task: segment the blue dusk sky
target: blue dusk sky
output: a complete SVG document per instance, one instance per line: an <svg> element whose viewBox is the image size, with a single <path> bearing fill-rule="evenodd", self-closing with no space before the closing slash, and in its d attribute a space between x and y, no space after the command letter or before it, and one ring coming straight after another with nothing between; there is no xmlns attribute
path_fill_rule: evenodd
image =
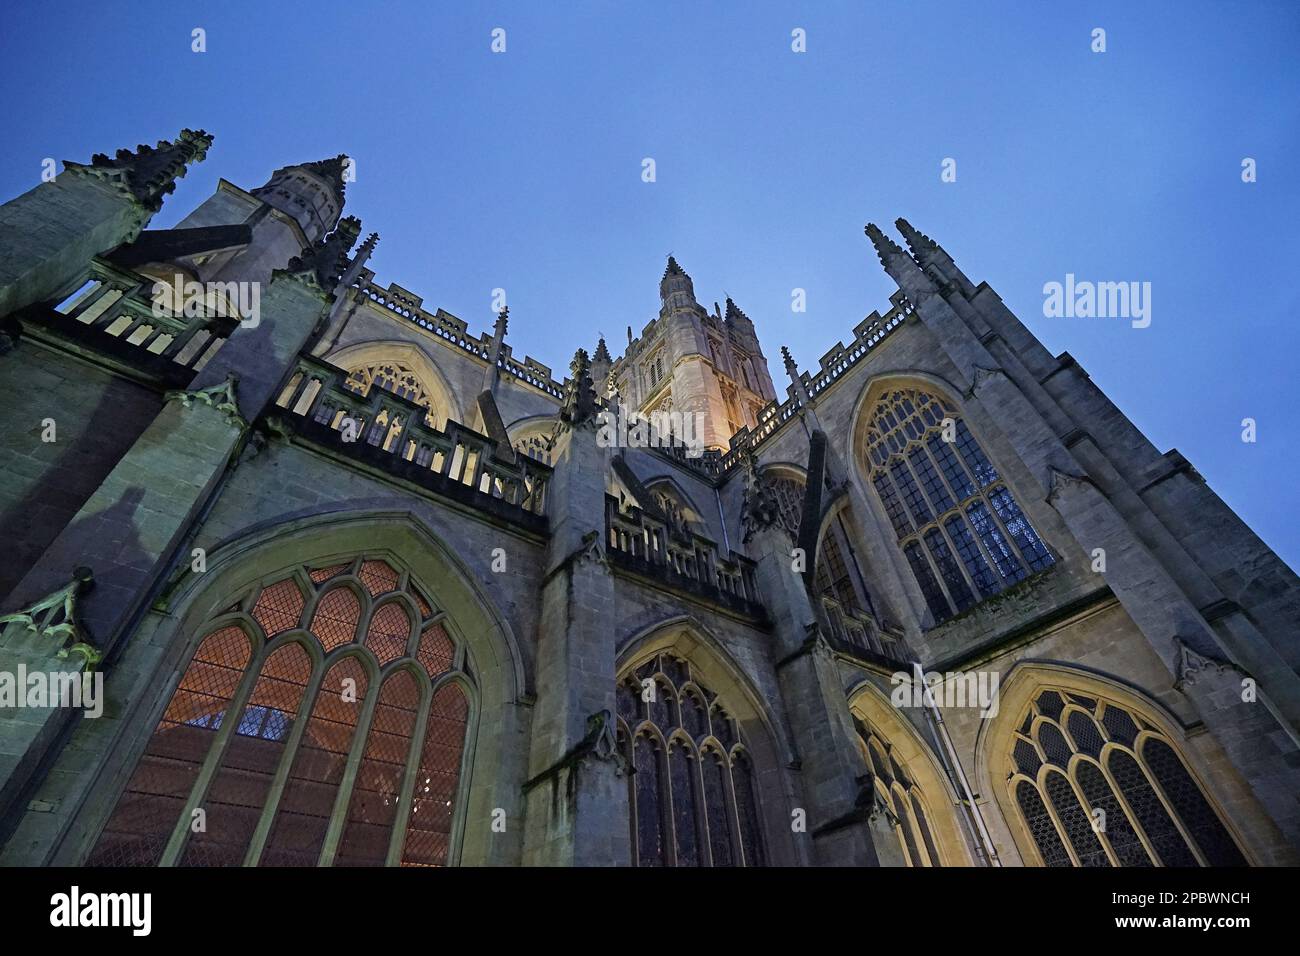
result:
<svg viewBox="0 0 1300 956"><path fill-rule="evenodd" d="M502 3L7 2L0 44L6 134L0 142L0 199L34 187L44 158L77 160L200 127L216 136L207 161L192 168L151 225L169 227L212 192L220 176L252 189L278 167L346 152L358 162L346 209L383 237L370 264L381 283L395 281L480 329L491 328L491 290L508 290L511 346L565 374L572 353L604 333L614 354L657 313L657 283L670 251L691 275L705 308L729 295L754 319L782 397L781 344L807 369L871 310L885 311L892 289L862 231L869 219L889 230L900 215L943 244L974 282L987 281L1054 354L1068 350L1162 451L1177 446L1239 514L1294 567L1300 565L1300 522L1295 521L1300 432L1290 401L1300 349L1296 247L1300 142L1300 6L1297 2L812 2ZM1043 286L1070 273L1082 280L1150 282L1152 324L1139 330L1123 319L1045 317ZM1244 157L1257 161L1258 182L1242 183ZM205 29L207 52L191 52L191 30ZM1091 52L1093 28L1106 29L1106 53ZM1242 419L1256 419L1257 442L1242 442ZM791 312L794 288L806 289L807 312ZM506 53L491 52L492 30L505 29ZM791 51L793 29L806 30L806 53ZM941 182L943 159L956 160L956 182ZM645 157L656 160L656 182L641 181Z"/></svg>

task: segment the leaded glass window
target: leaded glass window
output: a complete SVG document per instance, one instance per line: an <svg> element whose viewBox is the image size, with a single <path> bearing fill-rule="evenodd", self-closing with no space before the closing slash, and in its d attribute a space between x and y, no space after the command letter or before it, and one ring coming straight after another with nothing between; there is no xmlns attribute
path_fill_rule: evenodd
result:
<svg viewBox="0 0 1300 956"><path fill-rule="evenodd" d="M1239 866L1247 863L1240 849L1172 743L1163 733L1116 702L1047 688L1039 693L1013 740L1008 788L1028 833L1044 863L1050 866Z"/></svg>
<svg viewBox="0 0 1300 956"><path fill-rule="evenodd" d="M461 800L460 780L470 711L464 655L435 606L406 573L383 559L366 557L327 567L298 567L246 593L211 621L86 863L95 866L160 865L372 865L439 866L451 860L453 825Z"/></svg>
<svg viewBox="0 0 1300 956"><path fill-rule="evenodd" d="M1022 512L1004 481L954 407L930 393L911 388L891 391L880 398L871 414L867 436L868 476L895 533L936 625L1052 565L1055 559Z"/></svg>
<svg viewBox="0 0 1300 956"><path fill-rule="evenodd" d="M873 784L879 797L895 816L896 822L895 829L909 866L941 866L941 860L933 840L926 810L924 797L914 780L914 776L899 759L893 747L875 727L860 717L855 717L855 725L859 735L862 752L873 772Z"/></svg>
<svg viewBox="0 0 1300 956"><path fill-rule="evenodd" d="M849 538L841 520L837 519L827 527L818 545L814 579L815 593L835 603L840 610L854 616L875 615L870 595L857 570ZM783 523L797 541L801 526L805 486L802 481L788 477L780 477L771 481ZM838 621L830 615L832 631L842 637Z"/></svg>
<svg viewBox="0 0 1300 956"><path fill-rule="evenodd" d="M735 722L717 696L702 684L689 663L665 651L620 677L616 695L618 706L617 736L624 748L632 740L629 808L633 863L640 866L763 866L766 860L756 782L748 749Z"/></svg>

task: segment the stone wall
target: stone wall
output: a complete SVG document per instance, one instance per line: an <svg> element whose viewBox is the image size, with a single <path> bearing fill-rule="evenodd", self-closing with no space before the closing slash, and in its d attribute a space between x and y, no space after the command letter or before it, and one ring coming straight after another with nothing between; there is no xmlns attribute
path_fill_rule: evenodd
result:
<svg viewBox="0 0 1300 956"><path fill-rule="evenodd" d="M161 408L161 394L115 375L72 355L49 348L27 336L16 351L0 359L3 373L0 377L0 540L5 540L6 557L0 564L0 603L91 496ZM44 419L54 419L54 442L43 442Z"/></svg>

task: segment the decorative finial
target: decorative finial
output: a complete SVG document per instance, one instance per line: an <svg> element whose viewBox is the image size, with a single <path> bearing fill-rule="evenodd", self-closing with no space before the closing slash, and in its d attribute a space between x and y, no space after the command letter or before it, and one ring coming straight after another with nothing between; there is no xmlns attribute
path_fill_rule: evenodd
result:
<svg viewBox="0 0 1300 956"><path fill-rule="evenodd" d="M918 260L925 261L933 254L939 251L938 245L927 236L917 230L903 217L896 219L895 224L906 241L909 248Z"/></svg>
<svg viewBox="0 0 1300 956"><path fill-rule="evenodd" d="M508 325L508 318L509 314L508 305L504 305L498 314L494 328L494 335L498 341L504 338Z"/></svg>
<svg viewBox="0 0 1300 956"><path fill-rule="evenodd" d="M875 248L882 265L888 266L888 261L891 256L902 254L902 250L900 246L887 236L873 223L868 223L865 228L865 232Z"/></svg>
<svg viewBox="0 0 1300 956"><path fill-rule="evenodd" d="M727 322L733 323L742 320L746 322L750 321L748 317L734 302L729 296L725 299L726 307L725 317Z"/></svg>
<svg viewBox="0 0 1300 956"><path fill-rule="evenodd" d="M204 130L183 129L174 142L159 141L156 148L141 143L134 151L119 149L112 160L104 154L95 154L88 165L65 160L65 169L80 174L112 179L120 183L147 209L156 212L162 207L163 197L174 191L176 180L185 176L189 164L202 161L214 138Z"/></svg>
<svg viewBox="0 0 1300 956"><path fill-rule="evenodd" d="M786 371L792 379L798 379L798 374L797 365L790 352L787 346L782 345L780 349Z"/></svg>
<svg viewBox="0 0 1300 956"><path fill-rule="evenodd" d="M683 275L685 274L671 253L668 258L667 266L664 275L665 278L671 275Z"/></svg>
<svg viewBox="0 0 1300 956"><path fill-rule="evenodd" d="M356 217L348 216L339 221L334 231L288 262L287 271L294 273L310 272L323 289L332 290L344 274L349 270L350 262L348 254L360 234L361 222Z"/></svg>
<svg viewBox="0 0 1300 956"><path fill-rule="evenodd" d="M578 348L570 365L571 377L567 386L564 405L561 412L561 419L572 427L594 419L596 407L594 387L590 372L590 359L585 349Z"/></svg>

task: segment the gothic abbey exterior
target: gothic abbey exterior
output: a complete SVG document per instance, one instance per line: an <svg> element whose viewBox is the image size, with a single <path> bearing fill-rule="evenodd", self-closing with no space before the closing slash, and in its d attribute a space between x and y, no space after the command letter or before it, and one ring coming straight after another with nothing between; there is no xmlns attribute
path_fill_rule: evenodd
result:
<svg viewBox="0 0 1300 956"><path fill-rule="evenodd" d="M7 865L576 865L1203 866L1300 862L1300 591L1296 577L1207 486L1186 458L1154 448L1067 354L1051 356L987 284L973 284L941 246L898 219L906 250L874 225L866 233L898 292L804 373L785 355L789 384L779 396L751 322L735 303L701 308L688 274L671 258L659 286L661 310L616 359L604 344L577 352L566 378L511 351L504 310L488 335L398 286L378 287L366 265L378 241L344 213L344 158L286 167L251 192L228 181L171 231L145 228L188 164L204 159L212 137L186 130L174 141L78 163L0 208L0 495L0 863ZM623 408L699 422L703 452L603 439L609 415ZM22 692L43 684L92 688L102 679L102 713Z"/></svg>

